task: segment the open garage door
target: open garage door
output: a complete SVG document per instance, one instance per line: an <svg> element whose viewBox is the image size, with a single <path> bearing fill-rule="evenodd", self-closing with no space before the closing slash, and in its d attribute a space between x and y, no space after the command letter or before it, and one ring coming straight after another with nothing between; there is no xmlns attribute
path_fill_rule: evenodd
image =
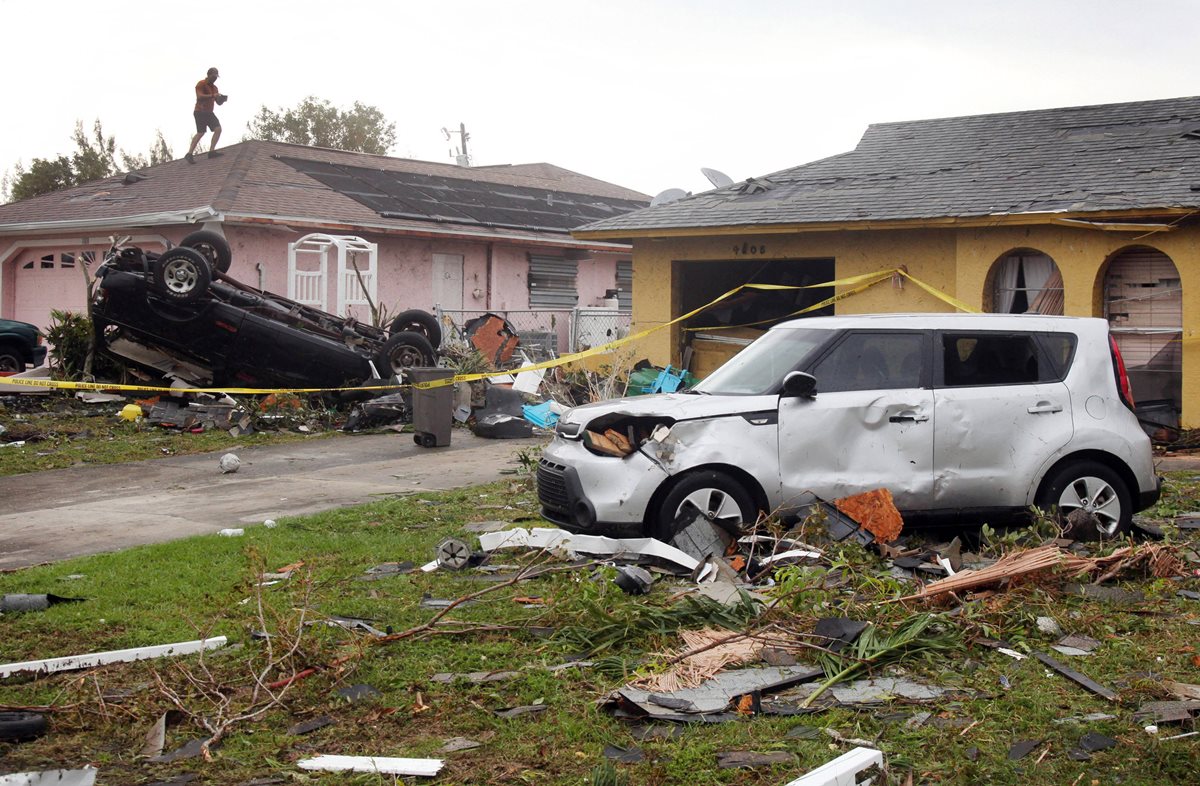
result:
<svg viewBox="0 0 1200 786"><path fill-rule="evenodd" d="M773 325L791 318L798 311L834 295L834 287L821 287L813 289L779 290L774 291L746 290L687 321L683 338L685 367L700 377L704 377ZM674 264L674 288L681 300L679 313L686 313L743 284L773 284L794 287L825 283L835 279L834 259L752 260L744 259L717 261L679 261ZM827 316L835 314L831 305L803 316Z"/></svg>

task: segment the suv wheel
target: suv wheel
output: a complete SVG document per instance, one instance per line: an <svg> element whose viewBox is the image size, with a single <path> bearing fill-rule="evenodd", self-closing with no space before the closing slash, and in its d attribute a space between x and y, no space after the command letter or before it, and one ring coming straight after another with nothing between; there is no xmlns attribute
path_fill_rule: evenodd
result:
<svg viewBox="0 0 1200 786"><path fill-rule="evenodd" d="M407 331L419 333L425 336L433 348L440 346L443 332L437 319L434 315L419 309L411 309L400 313L391 323L389 333L394 334Z"/></svg>
<svg viewBox="0 0 1200 786"><path fill-rule="evenodd" d="M178 303L188 303L197 300L207 292L211 277L209 264L202 254L194 249L180 246L167 251L155 260L152 277L154 290L162 297Z"/></svg>
<svg viewBox="0 0 1200 786"><path fill-rule="evenodd" d="M1084 540L1088 536L1104 539L1116 537L1130 529L1133 510L1131 496L1126 484L1114 470L1095 461L1079 461L1062 467L1045 481L1037 499L1038 505L1045 509L1056 508L1060 517L1065 520L1076 511L1086 512L1091 523L1090 532L1075 531L1072 536Z"/></svg>
<svg viewBox="0 0 1200 786"><path fill-rule="evenodd" d="M223 274L229 270L232 260L232 250L226 239L216 232L205 230L200 230L187 235L179 245L183 247L188 247L200 252L208 261L212 269Z"/></svg>
<svg viewBox="0 0 1200 786"><path fill-rule="evenodd" d="M737 481L725 473L714 471L699 471L684 476L678 480L667 494L659 508L652 527L652 535L667 543L678 533L698 520L706 520L732 534L737 533L743 524L756 521L756 510L750 493Z"/></svg>
<svg viewBox="0 0 1200 786"><path fill-rule="evenodd" d="M436 360L433 348L425 336L414 332L403 331L391 335L376 354L374 358L378 372L385 375L398 374L404 369L412 367L433 366Z"/></svg>

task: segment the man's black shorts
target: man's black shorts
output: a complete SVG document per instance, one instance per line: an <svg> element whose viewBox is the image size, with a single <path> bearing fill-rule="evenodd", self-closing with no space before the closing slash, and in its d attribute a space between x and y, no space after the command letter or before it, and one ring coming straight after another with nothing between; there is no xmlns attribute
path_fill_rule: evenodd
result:
<svg viewBox="0 0 1200 786"><path fill-rule="evenodd" d="M214 131L220 129L220 123L213 111L194 111L194 115L197 133L203 133L206 129Z"/></svg>

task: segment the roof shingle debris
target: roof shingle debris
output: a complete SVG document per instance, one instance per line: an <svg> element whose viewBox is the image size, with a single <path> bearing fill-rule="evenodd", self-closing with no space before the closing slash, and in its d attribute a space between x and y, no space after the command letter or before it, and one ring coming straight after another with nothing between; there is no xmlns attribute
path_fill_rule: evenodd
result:
<svg viewBox="0 0 1200 786"><path fill-rule="evenodd" d="M1200 180L1200 96L1174 99L875 124L869 126L855 150L582 227L579 233L729 226L964 218L1025 214L1200 208L1195 186ZM765 182L774 185L765 191L757 186Z"/></svg>

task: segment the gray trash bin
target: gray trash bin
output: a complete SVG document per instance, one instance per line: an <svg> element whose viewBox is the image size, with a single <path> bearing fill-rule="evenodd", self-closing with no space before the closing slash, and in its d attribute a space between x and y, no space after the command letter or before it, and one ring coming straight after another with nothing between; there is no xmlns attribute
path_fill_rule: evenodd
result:
<svg viewBox="0 0 1200 786"><path fill-rule="evenodd" d="M449 384L429 389L414 388L412 398L414 442L424 447L438 447L450 445L454 405L454 386ZM451 378L455 373L453 369L430 367L414 367L407 370L409 382L416 384Z"/></svg>

